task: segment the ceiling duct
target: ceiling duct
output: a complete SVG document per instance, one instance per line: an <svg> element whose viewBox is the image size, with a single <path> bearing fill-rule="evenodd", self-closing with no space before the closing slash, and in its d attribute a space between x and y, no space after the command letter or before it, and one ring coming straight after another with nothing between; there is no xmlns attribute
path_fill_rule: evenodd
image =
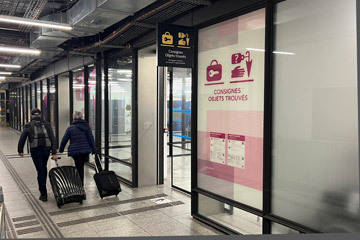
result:
<svg viewBox="0 0 360 240"><path fill-rule="evenodd" d="M30 34L30 41L33 48L44 49L55 48L72 37L78 37L91 36L98 33L112 25L131 15L155 1L156 0L136 0L138 1L128 0L80 0L70 8L67 12L49 15L42 18L41 20L63 23L67 23L73 26L73 31L63 31L46 28L33 28Z"/></svg>

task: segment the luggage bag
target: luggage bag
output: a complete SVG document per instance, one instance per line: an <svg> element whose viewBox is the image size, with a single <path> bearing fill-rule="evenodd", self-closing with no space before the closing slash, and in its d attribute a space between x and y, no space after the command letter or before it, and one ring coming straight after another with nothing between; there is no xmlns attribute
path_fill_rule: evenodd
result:
<svg viewBox="0 0 360 240"><path fill-rule="evenodd" d="M121 191L121 187L116 175L115 172L111 171L106 171L102 169L99 155L95 154L95 160L96 174L94 175L94 179L98 189L99 194L101 198L108 196L115 195L117 196Z"/></svg>
<svg viewBox="0 0 360 240"><path fill-rule="evenodd" d="M52 188L58 207L61 208L61 206L68 203L77 202L81 204L83 200L86 200L86 194L79 175L75 166L61 166L60 168L56 160L56 167L51 169L49 172L49 177Z"/></svg>

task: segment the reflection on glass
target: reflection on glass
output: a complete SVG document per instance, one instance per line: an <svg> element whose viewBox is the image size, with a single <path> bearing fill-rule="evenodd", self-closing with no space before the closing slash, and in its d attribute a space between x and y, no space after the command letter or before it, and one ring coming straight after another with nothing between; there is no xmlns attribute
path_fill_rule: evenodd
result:
<svg viewBox="0 0 360 240"><path fill-rule="evenodd" d="M282 225L272 222L271 225L271 234L299 234L299 232L297 231Z"/></svg>
<svg viewBox="0 0 360 240"><path fill-rule="evenodd" d="M47 84L47 80L43 80L42 83L42 94L43 108L42 112L43 116L43 119L47 121L49 121L48 112L48 93Z"/></svg>
<svg viewBox="0 0 360 240"><path fill-rule="evenodd" d="M338 1L319 0L305 1L288 0L277 4L275 18L276 25L275 30L275 52L286 52L294 54L274 54L274 97L272 153L273 170L272 183L272 213L276 215L323 232L360 232L359 181L358 90L358 72L356 8L358 2L354 0ZM330 68L333 62L336 58L336 67Z"/></svg>
<svg viewBox="0 0 360 240"><path fill-rule="evenodd" d="M50 82L49 90L50 90L49 96L49 100L50 108L49 107L50 115L50 121L54 134L56 134L56 110L57 112L56 105L56 96L55 79L51 79Z"/></svg>
<svg viewBox="0 0 360 240"><path fill-rule="evenodd" d="M190 169L191 161L190 163L191 147L191 90L192 82L191 69L181 68L173 68L173 76L172 91L173 97L172 108L172 138L173 142L172 147L172 180L173 185L187 191L191 191L191 174ZM176 156L181 155L183 156Z"/></svg>
<svg viewBox="0 0 360 240"><path fill-rule="evenodd" d="M95 130L96 122L95 124L96 108L96 68L94 67L89 67L88 70L89 76L88 80L89 88L89 124L91 128L94 135L95 137Z"/></svg>
<svg viewBox="0 0 360 240"><path fill-rule="evenodd" d="M199 194L198 204L199 208L199 214L208 218L218 223L236 231L243 235L247 235L262 234L262 218L229 205L211 198L207 197L203 195Z"/></svg>
<svg viewBox="0 0 360 240"><path fill-rule="evenodd" d="M30 85L29 85L25 87L26 91L26 110L25 108L26 112L25 114L26 118L26 122L28 122L30 118L31 104L31 92Z"/></svg>
<svg viewBox="0 0 360 240"><path fill-rule="evenodd" d="M31 109L35 108L36 104L36 98L35 100L36 92L36 87L35 89L36 83L33 83L31 86L31 104L30 109Z"/></svg>
<svg viewBox="0 0 360 240"><path fill-rule="evenodd" d="M37 109L38 107L41 111L42 107L41 100L42 96L41 87L41 83L40 81L36 83L37 99L36 98L37 104Z"/></svg>
<svg viewBox="0 0 360 240"><path fill-rule="evenodd" d="M75 111L79 111L83 113L83 116L85 113L85 109L84 111L85 103L85 94L84 75L84 71L80 69L78 71L74 71L73 76L73 110Z"/></svg>
<svg viewBox="0 0 360 240"><path fill-rule="evenodd" d="M117 175L127 180L132 181L132 167L130 166L125 165L119 161L110 159L109 162L109 169L110 169L116 173L116 175Z"/></svg>
<svg viewBox="0 0 360 240"><path fill-rule="evenodd" d="M122 161L129 163L132 163L131 141L132 123L132 71L131 54L122 58L119 62L122 64L118 64L117 59L110 59L109 64L108 74L109 82L108 86L109 98L109 156L119 160L114 160L110 165L111 170L115 171L118 175L132 181L132 172L131 167L123 164Z"/></svg>

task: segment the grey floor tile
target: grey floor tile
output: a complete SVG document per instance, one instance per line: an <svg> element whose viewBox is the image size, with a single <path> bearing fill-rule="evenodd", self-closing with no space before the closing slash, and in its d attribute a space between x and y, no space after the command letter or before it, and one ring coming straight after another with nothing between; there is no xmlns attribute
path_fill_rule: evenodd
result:
<svg viewBox="0 0 360 240"><path fill-rule="evenodd" d="M183 228L169 231L165 232L158 233L152 236L184 236L197 235L201 235L200 233L193 229L186 227L187 228Z"/></svg>
<svg viewBox="0 0 360 240"><path fill-rule="evenodd" d="M134 223L124 217L121 217L117 218L112 221L106 221L108 222L102 221L96 221L88 223L88 225L98 232L107 230L111 230L119 228L126 228L130 226L130 227L135 224Z"/></svg>
<svg viewBox="0 0 360 240"><path fill-rule="evenodd" d="M59 228L62 234L65 235L65 233L80 232L84 232L91 231L94 229L86 223L83 224L78 224L75 226L71 226L63 227Z"/></svg>
<svg viewBox="0 0 360 240"><path fill-rule="evenodd" d="M85 218L97 216L111 213L115 213L117 212L113 209L108 207L103 207L105 208L93 209L87 210L79 212L76 213L81 217L79 218Z"/></svg>
<svg viewBox="0 0 360 240"><path fill-rule="evenodd" d="M142 227L145 231L154 236L162 233L165 232L173 231L175 229L180 229L187 228L187 227L174 219L169 219L168 221L164 222L159 222L161 223L154 221L153 223L146 225L141 225L141 229Z"/></svg>
<svg viewBox="0 0 360 240"><path fill-rule="evenodd" d="M99 236L96 231L93 230L93 229L89 229L86 231L80 231L70 232L66 232L63 234L65 238L88 238L86 237L93 238L98 238Z"/></svg>
<svg viewBox="0 0 360 240"><path fill-rule="evenodd" d="M150 236L150 234L144 230L139 227L135 225L131 225L131 226L124 227L120 227L115 229L102 231L97 232L98 236L103 237L118 237L145 236Z"/></svg>

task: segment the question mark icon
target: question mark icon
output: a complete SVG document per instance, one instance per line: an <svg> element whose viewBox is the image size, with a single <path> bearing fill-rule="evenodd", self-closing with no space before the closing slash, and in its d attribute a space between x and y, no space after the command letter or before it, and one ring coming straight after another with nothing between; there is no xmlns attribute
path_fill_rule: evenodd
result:
<svg viewBox="0 0 360 240"><path fill-rule="evenodd" d="M235 54L235 64L239 62L238 61L239 55L237 54Z"/></svg>

